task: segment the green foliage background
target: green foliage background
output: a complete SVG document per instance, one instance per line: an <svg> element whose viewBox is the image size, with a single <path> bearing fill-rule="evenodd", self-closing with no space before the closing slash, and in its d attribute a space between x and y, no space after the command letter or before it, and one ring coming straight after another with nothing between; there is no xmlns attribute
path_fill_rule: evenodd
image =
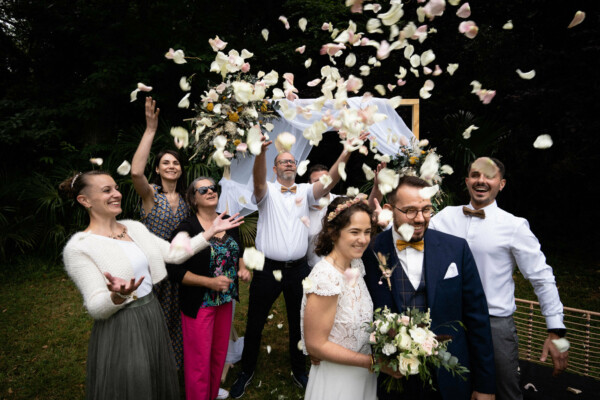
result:
<svg viewBox="0 0 600 400"><path fill-rule="evenodd" d="M123 160L131 160L143 129L143 101L129 103L129 94L140 81L152 86L161 111L161 123L154 150L173 146L167 132L190 114L175 107L182 95L177 84L181 75L193 76L192 102L198 100L208 82L218 82L219 76L207 71L214 56L207 40L217 35L229 43L227 50L245 48L253 52L252 71L294 72L301 97L318 97L318 88L306 88L305 83L319 76L320 67L329 61L318 53L321 45L331 40L319 27L325 20L343 29L350 17L362 27L369 15L349 14L342 0L191 1L41 0L4 0L0 5L0 160L0 251L3 267L18 262L23 253L56 260L67 237L84 223L84 214L57 194L58 183L74 171L90 169L89 157L104 157L103 169L114 171ZM466 164L479 155L496 155L506 163L509 183L499 200L501 207L528 218L539 237L553 239L558 224L563 231L590 232L598 210L586 205L595 201L594 173L598 164L598 93L599 17L597 2L580 0L557 3L546 0L515 0L499 2L471 0L471 9L481 31L475 40L466 39L455 31L460 20L449 6L446 15L430 23L439 32L416 48L417 54L433 46L440 67L455 61L461 65L453 77L437 76L432 98L421 102L421 138L428 138L457 172L444 183L452 201L465 202L463 178ZM402 54L397 52L366 78L364 90L373 91L374 84L392 83ZM124 217L137 217L137 198L127 177L116 176L125 194ZM339 147L335 138L314 149L313 162L332 163ZM483 106L470 92L472 79L499 93L490 105ZM362 186L364 182L360 167L363 161L358 155L349 167L349 180L336 189L340 193L348 186ZM163 57L168 48L183 49L186 55L202 59L179 66ZM358 61L354 71L343 66L343 58L337 62L343 76L354 72L375 52L372 48L354 48ZM542 152L531 147L537 135L551 134L555 146ZM423 76L392 93L417 98ZM587 18L580 26L567 30L567 26L576 10L586 10ZM514 70L537 70L536 78L530 81L521 80ZM190 177L199 173L199 168L218 177L219 171L209 165L186 170ZM462 131L472 123L479 127L468 141L462 138ZM310 21L304 34L296 27L300 16ZM292 27L287 31L277 18L286 14ZM417 5L415 0L405 2L408 16ZM511 32L500 28L511 18L515 27ZM267 43L259 33L265 27L271 32ZM302 56L293 49L306 44L307 50ZM303 60L313 58L313 65L306 70Z"/></svg>

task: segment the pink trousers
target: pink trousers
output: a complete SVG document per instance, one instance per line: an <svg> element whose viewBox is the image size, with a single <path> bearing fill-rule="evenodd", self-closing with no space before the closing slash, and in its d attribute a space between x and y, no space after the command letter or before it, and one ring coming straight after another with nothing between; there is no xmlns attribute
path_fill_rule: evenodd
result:
<svg viewBox="0 0 600 400"><path fill-rule="evenodd" d="M220 385L220 381L227 353L232 319L232 302L219 306L200 308L195 319L182 314L183 349L184 357L184 371L186 396L187 400L213 400L217 397Z"/></svg>

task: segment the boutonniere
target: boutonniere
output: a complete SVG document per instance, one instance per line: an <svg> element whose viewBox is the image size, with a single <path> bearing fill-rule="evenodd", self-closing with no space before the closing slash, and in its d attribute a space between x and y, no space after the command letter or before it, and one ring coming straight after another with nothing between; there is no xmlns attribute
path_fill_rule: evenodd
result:
<svg viewBox="0 0 600 400"><path fill-rule="evenodd" d="M379 283L381 286L383 279L386 279L388 286L389 290L393 289L392 288L391 283L391 277L393 272L396 267L396 266L389 268L387 264L387 257L382 254L383 253L377 252L376 257L378 261L379 267L382 273L382 275L378 283Z"/></svg>

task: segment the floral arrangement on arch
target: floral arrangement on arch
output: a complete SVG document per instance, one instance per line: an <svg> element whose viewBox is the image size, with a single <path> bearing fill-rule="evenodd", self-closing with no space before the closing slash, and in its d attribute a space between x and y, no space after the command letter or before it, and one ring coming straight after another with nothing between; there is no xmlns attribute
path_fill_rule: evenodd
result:
<svg viewBox="0 0 600 400"><path fill-rule="evenodd" d="M433 204L438 206L441 204L444 194L440 187L443 179L443 175L451 175L454 171L450 165L443 165L440 163L442 156L436 153L436 148L428 148L430 142L426 139L418 141L415 137L410 143L403 137L401 137L400 146L397 154L391 158L389 165L392 169L396 170L399 177L406 176L416 176L426 181L432 185L431 187L422 189L424 197L431 198Z"/></svg>
<svg viewBox="0 0 600 400"><path fill-rule="evenodd" d="M279 82L279 74L273 70L268 73L261 71L256 74L250 74L250 64L246 61L254 55L245 49L240 53L236 50L230 50L227 55L222 51L228 44L217 37L208 41L217 54L209 71L219 73L223 79L221 83L209 86L200 99L200 103L194 106L195 116L189 119L193 126L191 134L184 128L178 127L170 129L178 148L192 146L194 153L189 160L193 160L199 155L201 161L207 154L220 167L230 166L232 158L249 152L257 156L261 151L261 137L272 130L274 126L269 122L280 117L277 113L279 106L276 100L284 98L292 99L297 98L297 90L293 85L293 74L284 74L283 89L273 87ZM191 91L189 79L183 76L180 81L180 86L183 91ZM179 108L190 108L189 98L189 92L179 102ZM271 95L267 93L270 89Z"/></svg>
<svg viewBox="0 0 600 400"><path fill-rule="evenodd" d="M374 356L377 361L373 366L374 372L379 373L384 364L401 373L406 377L418 374L422 382L433 388L431 369L442 367L465 380L465 374L469 372L467 368L458 363L458 359L446 350L452 338L448 335L436 335L431 329L431 323L430 312L421 312L415 309L407 309L406 313L396 314L385 308L375 310L373 322L367 324L367 330L370 334L370 342L372 346ZM384 382L387 391L402 391L404 378L396 379L388 376Z"/></svg>

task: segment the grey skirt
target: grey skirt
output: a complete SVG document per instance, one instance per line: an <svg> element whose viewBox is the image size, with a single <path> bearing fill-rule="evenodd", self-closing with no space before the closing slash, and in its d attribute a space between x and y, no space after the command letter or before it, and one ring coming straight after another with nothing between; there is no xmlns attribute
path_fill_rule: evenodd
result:
<svg viewBox="0 0 600 400"><path fill-rule="evenodd" d="M93 326L88 347L86 394L86 399L102 400L109 399L174 399L179 399L178 377L167 328L159 303L151 293L131 303L106 320L96 320Z"/></svg>

